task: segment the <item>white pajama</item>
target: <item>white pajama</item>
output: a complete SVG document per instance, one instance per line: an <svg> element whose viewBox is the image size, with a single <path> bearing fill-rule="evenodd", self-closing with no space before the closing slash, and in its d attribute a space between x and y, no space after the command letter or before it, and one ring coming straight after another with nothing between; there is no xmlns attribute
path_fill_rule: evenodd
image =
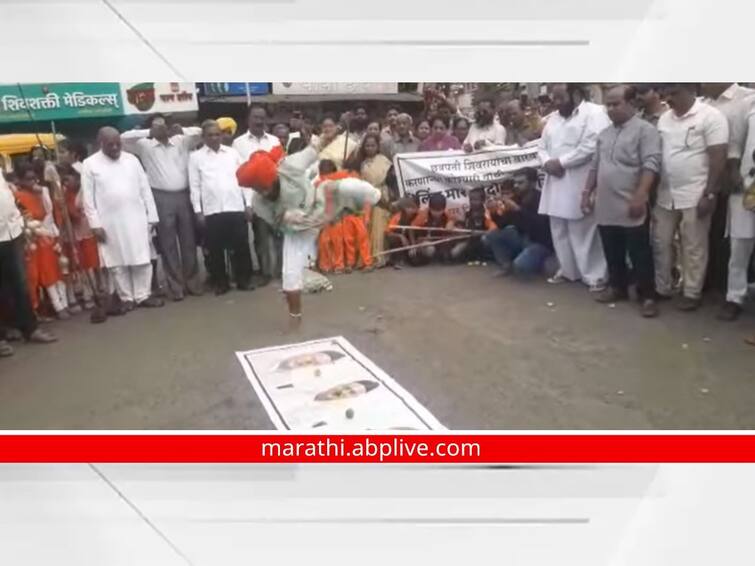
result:
<svg viewBox="0 0 755 566"><path fill-rule="evenodd" d="M580 219L566 219L550 216L551 231L554 248L560 265L560 272L563 277L572 281L580 280L589 285L594 285L605 282L607 274L607 266L594 215L589 215Z"/></svg>
<svg viewBox="0 0 755 566"><path fill-rule="evenodd" d="M316 246L318 234L318 230L305 230L298 232L288 232L284 235L282 255L282 289L286 292L302 291L304 284L304 272L310 264L310 259L316 258Z"/></svg>
<svg viewBox="0 0 755 566"><path fill-rule="evenodd" d="M109 268L109 280L111 294L114 289L117 293L122 302L133 302L138 304L144 301L150 297L151 293L152 265L150 264L131 266L121 266Z"/></svg>
<svg viewBox="0 0 755 566"><path fill-rule="evenodd" d="M728 266L727 301L741 305L745 302L748 291L748 270L751 256L755 247L755 213L746 210L743 206L743 195L739 193L730 196L729 201L727 231L730 238L731 253Z"/></svg>

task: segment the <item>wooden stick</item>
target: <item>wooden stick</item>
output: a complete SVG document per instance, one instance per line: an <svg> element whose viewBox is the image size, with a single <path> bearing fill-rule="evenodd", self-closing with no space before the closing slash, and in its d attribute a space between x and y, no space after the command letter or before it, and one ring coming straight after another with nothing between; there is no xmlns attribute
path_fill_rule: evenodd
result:
<svg viewBox="0 0 755 566"><path fill-rule="evenodd" d="M486 230L475 230L456 228L430 227L404 226L399 224L391 229L396 231L403 230L426 231L437 231L451 233L473 235L483 235L489 232Z"/></svg>
<svg viewBox="0 0 755 566"><path fill-rule="evenodd" d="M417 249L460 240L472 238L471 234L464 234L466 235L455 236L427 242L420 243L384 251L374 254L375 257L413 249Z"/></svg>

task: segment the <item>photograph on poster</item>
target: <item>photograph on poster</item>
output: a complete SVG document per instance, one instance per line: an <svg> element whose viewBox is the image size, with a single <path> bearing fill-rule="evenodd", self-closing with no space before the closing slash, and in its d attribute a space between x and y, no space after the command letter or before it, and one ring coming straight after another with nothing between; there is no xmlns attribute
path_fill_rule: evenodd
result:
<svg viewBox="0 0 755 566"><path fill-rule="evenodd" d="M309 429L346 431L439 430L445 429L414 397L343 337L325 339L236 353L237 357L269 417L279 430L305 431Z"/></svg>

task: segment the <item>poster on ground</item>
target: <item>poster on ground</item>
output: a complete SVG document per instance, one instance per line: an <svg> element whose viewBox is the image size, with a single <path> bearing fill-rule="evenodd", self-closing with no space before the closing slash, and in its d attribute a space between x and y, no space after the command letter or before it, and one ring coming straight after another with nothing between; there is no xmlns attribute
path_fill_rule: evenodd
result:
<svg viewBox="0 0 755 566"><path fill-rule="evenodd" d="M119 83L103 83L48 83L22 84L12 83L0 85L0 123L8 123L38 121L48 121L64 119L118 116L123 114L121 94Z"/></svg>
<svg viewBox="0 0 755 566"><path fill-rule="evenodd" d="M443 430L441 423L406 390L342 336L301 343L279 346L236 353L248 379L276 429L314 432L335 430L340 431Z"/></svg>
<svg viewBox="0 0 755 566"><path fill-rule="evenodd" d="M170 83L148 82L120 84L124 107L124 114L128 115L135 114L150 114L159 113L168 114L182 112L192 112L198 110L198 102L195 82Z"/></svg>
<svg viewBox="0 0 755 566"><path fill-rule="evenodd" d="M399 191L402 196L416 195L422 207L426 206L431 193L442 192L447 196L447 208L452 212L468 211L467 189L482 187L491 196L499 193L504 182L511 178L517 171L527 168L533 168L538 170L542 184L541 162L539 158L536 143L522 147L516 146L496 146L470 153L459 151L440 151L400 154L393 157Z"/></svg>

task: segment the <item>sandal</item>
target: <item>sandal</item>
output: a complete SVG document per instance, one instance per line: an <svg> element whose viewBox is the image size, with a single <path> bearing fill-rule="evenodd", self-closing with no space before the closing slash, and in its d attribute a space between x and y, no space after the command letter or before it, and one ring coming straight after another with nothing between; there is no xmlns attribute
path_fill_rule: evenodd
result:
<svg viewBox="0 0 755 566"><path fill-rule="evenodd" d="M0 340L0 358L4 357L8 357L12 356L15 352L12 346L5 340Z"/></svg>

